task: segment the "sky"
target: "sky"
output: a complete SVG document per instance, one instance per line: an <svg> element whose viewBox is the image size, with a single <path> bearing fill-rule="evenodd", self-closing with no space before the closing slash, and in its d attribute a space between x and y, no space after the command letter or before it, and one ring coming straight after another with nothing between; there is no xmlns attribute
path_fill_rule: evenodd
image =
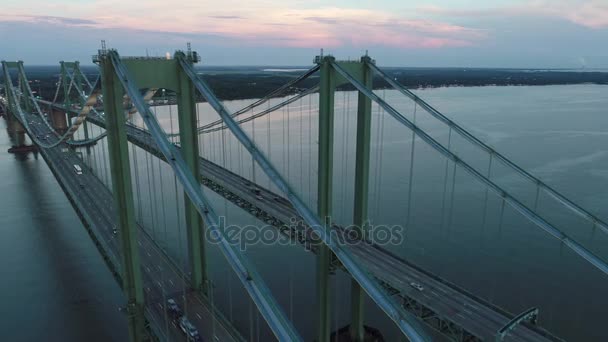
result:
<svg viewBox="0 0 608 342"><path fill-rule="evenodd" d="M587 68L608 68L608 0L439 0L431 1L401 0L341 0L335 1L301 0L145 0L2 0L0 16L0 60L21 60L30 65L53 65L61 61L79 60L83 64L91 64L91 57L98 51L102 39L122 55L161 56L179 49L184 50L187 42L201 55L204 65L260 65L299 66L310 65L320 49L341 59L354 59L364 55L366 50L382 66L425 67Z"/></svg>

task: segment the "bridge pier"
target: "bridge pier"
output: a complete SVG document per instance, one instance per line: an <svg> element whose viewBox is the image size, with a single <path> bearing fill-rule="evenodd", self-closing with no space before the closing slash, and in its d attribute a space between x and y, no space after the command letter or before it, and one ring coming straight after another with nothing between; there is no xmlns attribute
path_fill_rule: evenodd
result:
<svg viewBox="0 0 608 342"><path fill-rule="evenodd" d="M68 125L66 115L66 113L60 110L53 108L51 110L51 121L53 125L53 127L59 134L63 134L67 131Z"/></svg>
<svg viewBox="0 0 608 342"><path fill-rule="evenodd" d="M21 123L17 120L13 119L10 124L14 139L14 146L19 147L24 146L25 144L25 129Z"/></svg>
<svg viewBox="0 0 608 342"><path fill-rule="evenodd" d="M366 326L362 326L361 331L361 335L356 337L352 335L353 327L352 325L348 325L343 327L336 331L332 332L330 340L333 342L384 342L385 340L381 332L377 329ZM360 328L356 327L355 330L357 330Z"/></svg>
<svg viewBox="0 0 608 342"><path fill-rule="evenodd" d="M26 131L22 124L10 113L6 113L6 119L8 132L9 132L11 137L12 145L8 150L9 153L25 153L30 152L38 150L37 149L36 145L26 145L26 138L25 140Z"/></svg>

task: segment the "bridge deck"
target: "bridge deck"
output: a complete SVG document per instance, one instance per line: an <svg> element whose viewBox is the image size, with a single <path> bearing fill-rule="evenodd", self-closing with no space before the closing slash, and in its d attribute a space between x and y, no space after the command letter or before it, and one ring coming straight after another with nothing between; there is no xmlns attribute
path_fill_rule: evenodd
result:
<svg viewBox="0 0 608 342"><path fill-rule="evenodd" d="M166 311L164 305L164 298L174 298L183 310L187 307L187 316L198 329L204 340L214 341L214 335L222 341L242 341L243 339L237 331L221 317L212 315L211 307L201 295L189 290L189 284L185 283L181 272L143 229L139 227L138 241L146 304L146 315L155 333L160 336L169 335L171 340L180 340L185 338L175 323L168 319L168 324L165 324ZM117 216L114 208L112 194L100 180L88 169L83 167L83 175L76 175L73 168L74 164L84 165L77 154L63 144L53 148L41 149L41 154L47 163L93 238L100 247L100 251L120 282L120 244L118 238L113 232L117 222ZM33 133L42 136L49 134L48 142L54 142L55 136L50 133L47 127L38 116L30 115L26 118L30 120Z"/></svg>
<svg viewBox="0 0 608 342"><path fill-rule="evenodd" d="M379 247L366 243L352 245L351 251L367 269L374 276L384 285L386 289L398 297L405 309L416 315L432 327L452 337L462 341L493 340L497 331L515 316L428 272L427 272ZM285 233L293 217L299 218L298 214L285 198L257 185L262 199L257 199L255 194L249 190L252 183L240 176L201 157L201 176L203 184L263 221L278 227ZM525 324L511 332L508 339L514 341L561 341L560 339L537 327ZM146 131L127 124L128 140L162 159L162 156L151 136ZM312 230L305 227L302 231L286 232L308 247L312 246L309 239ZM89 121L105 129L103 118L90 114ZM424 290L420 291L410 286L411 281L423 286Z"/></svg>

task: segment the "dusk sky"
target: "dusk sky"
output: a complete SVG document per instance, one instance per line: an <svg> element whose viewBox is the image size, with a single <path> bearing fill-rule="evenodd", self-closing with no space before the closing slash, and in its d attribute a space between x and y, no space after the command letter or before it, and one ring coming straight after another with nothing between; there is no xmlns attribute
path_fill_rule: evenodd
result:
<svg viewBox="0 0 608 342"><path fill-rule="evenodd" d="M115 0L3 0L0 15L0 59L9 60L21 59L28 64L56 64L61 60L79 60L84 64L91 64L91 55L96 53L102 39L123 55L163 55L167 52L185 48L188 41L201 55L205 65L309 65L320 48L342 59L359 57L367 50L383 66L501 67L576 68L608 68L608 0L444 0L426 1L384 0L367 1L265 0L261 1L225 0L149 0L143 1Z"/></svg>

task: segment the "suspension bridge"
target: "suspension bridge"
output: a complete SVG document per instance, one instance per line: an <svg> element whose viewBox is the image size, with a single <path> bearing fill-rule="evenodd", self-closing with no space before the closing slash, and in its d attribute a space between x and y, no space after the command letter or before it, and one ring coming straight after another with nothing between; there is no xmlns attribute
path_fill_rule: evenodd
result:
<svg viewBox="0 0 608 342"><path fill-rule="evenodd" d="M481 229L510 226L505 220L525 221L538 237L565 248L605 275L608 268L601 249L581 237L590 232L608 233L608 225L499 153L385 74L368 55L356 61L340 61L331 56L316 56L313 67L263 98L235 110L228 109L194 66L200 57L190 49L176 52L172 58L126 57L104 47L92 59L99 67L99 75L84 75L77 62L63 62L54 99L41 99L32 91L23 62L3 62L4 92L0 102L18 153L35 149L45 160L125 294L130 340L178 340L233 341L275 338L284 342L312 338L318 341L381 341L382 332L367 324L370 304L395 326L403 340L420 341L443 339L462 341L561 341L542 327L542 313L532 305L523 312L509 312L486 298L472 293L423 268L372 236L379 205L369 201L380 192L382 155L373 152L383 144L384 124L399 127L411 148L400 152L408 162L403 226L411 225L416 144L423 144L441 160L442 181L437 215L441 229L454 229L454 199L457 171L464 172L482 191ZM285 299L265 269L277 260L269 259L262 266L234 240L230 228L252 221L272 228L283 242L293 242L293 247L315 256L304 285L317 301L305 309L294 305L295 271L281 272L289 293ZM337 289L350 297L348 326L331 326L338 308L332 299L338 294L331 281L340 273L349 279L350 287ZM373 88L374 77L387 82L404 102L392 103L385 91ZM300 309L315 319L314 329L303 328L296 318ZM559 221L542 209L543 204L561 214ZM428 120L435 120L444 130L427 129ZM311 88L298 87L306 79L317 80ZM208 112L201 113L199 99L205 99ZM336 135L339 121L344 126L341 135ZM219 276L229 280L223 290ZM491 208L494 204L496 221L492 220ZM177 105L156 106L157 102Z"/></svg>

